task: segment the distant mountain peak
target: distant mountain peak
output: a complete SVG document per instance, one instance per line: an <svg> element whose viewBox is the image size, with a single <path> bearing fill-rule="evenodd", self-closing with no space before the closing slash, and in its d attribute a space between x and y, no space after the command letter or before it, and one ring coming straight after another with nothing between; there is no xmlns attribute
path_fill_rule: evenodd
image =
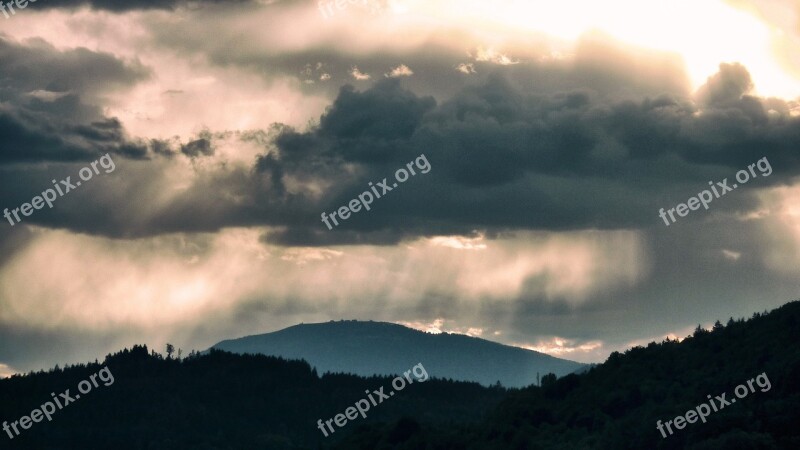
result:
<svg viewBox="0 0 800 450"><path fill-rule="evenodd" d="M364 376L399 374L418 363L423 363L431 376L491 385L499 381L506 387L521 387L536 383L537 375L552 373L562 376L584 368L584 364L558 358L531 350L514 347L459 333L431 333L389 322L354 320L331 321L299 324L274 332L223 341L211 347L236 353L254 353L306 360L320 372L334 372L351 373Z"/></svg>

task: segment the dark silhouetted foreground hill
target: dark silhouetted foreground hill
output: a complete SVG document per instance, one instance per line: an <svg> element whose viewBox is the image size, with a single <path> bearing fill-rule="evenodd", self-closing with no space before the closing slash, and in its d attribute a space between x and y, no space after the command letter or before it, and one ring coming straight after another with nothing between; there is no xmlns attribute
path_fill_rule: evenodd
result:
<svg viewBox="0 0 800 450"><path fill-rule="evenodd" d="M523 387L536 383L537 372L541 374L553 373L562 376L584 368L584 364L557 358L533 351L504 345L478 338L456 334L430 334L392 323L353 321L296 325L276 332L220 342L212 348L238 353L257 353L293 359L304 359L320 372L338 372L369 376L376 374L399 374L421 361L432 376L463 381L475 381L487 386L500 382L505 387Z"/></svg>
<svg viewBox="0 0 800 450"><path fill-rule="evenodd" d="M77 384L107 365L115 378L113 386L96 388L53 416L53 422L36 423L12 441L0 430L0 448L48 450L141 449L175 450L182 449L319 449L333 446L344 449L503 449L800 449L800 302L792 302L768 314L717 325L710 331L698 330L683 342L667 341L612 354L607 361L583 374L542 378L542 386L508 391L470 383L435 380L413 384L370 410L367 419L357 419L326 439L317 428L317 419L328 420L381 386L389 386L390 378L316 374L307 363L257 355L239 355L218 351L181 360L165 359L140 346L108 357L103 362L0 380L0 421L15 421L68 388L74 396ZM655 422L671 420L720 393L732 400L735 387L761 375L767 376L771 388L764 393L759 389L707 417L707 423L692 423L663 439Z"/></svg>
<svg viewBox="0 0 800 450"><path fill-rule="evenodd" d="M697 330L694 335L682 341L667 341L612 354L606 362L581 375L572 375L511 393L481 426L445 427L430 424L418 419L404 419L389 425L364 428L340 444L342 449L503 449L684 449L701 450L800 449L800 302L795 301L764 315L756 313L751 320L729 321L725 327L718 322L712 331ZM764 373L772 386L764 393L756 383L755 391L707 417L707 423L691 423L664 438L656 427L657 420L669 421L719 394L726 393L726 401L735 398L734 388Z"/></svg>
<svg viewBox="0 0 800 450"><path fill-rule="evenodd" d="M138 346L106 358L103 364L94 363L0 380L0 421L15 421L66 390L74 397L79 383L107 365L114 377L114 383L107 387L102 384L52 416L52 422L35 423L12 440L0 429L0 449L75 450L120 450L301 449L327 447L345 434L373 421L391 421L407 416L431 423L476 422L505 396L506 389L482 387L478 384L431 379L423 383L415 383L370 410L366 419L357 419L326 439L317 427L317 419L328 420L366 396L365 390L377 390L383 385L389 393L391 378L330 374L320 377L307 363L257 355L238 355L216 351L182 360L166 359Z"/></svg>

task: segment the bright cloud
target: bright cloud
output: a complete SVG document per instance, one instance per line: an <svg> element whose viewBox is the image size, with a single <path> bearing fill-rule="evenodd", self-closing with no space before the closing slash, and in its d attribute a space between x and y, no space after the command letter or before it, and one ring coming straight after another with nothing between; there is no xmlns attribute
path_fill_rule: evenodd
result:
<svg viewBox="0 0 800 450"><path fill-rule="evenodd" d="M442 240L423 239L398 247L353 246L327 249L274 247L260 243L260 229L231 229L208 235L175 235L129 241L75 235L62 231L38 229L34 241L11 261L0 275L0 296L5 299L0 319L47 327L69 324L95 330L109 330L124 324L148 327L200 322L256 298L275 305L291 300L309 311L330 307L345 315L390 316L432 296L456 297L465 305L488 301L504 303L518 295L536 295L569 299L577 303L588 301L592 292L631 285L646 276L646 262L636 234L616 232L605 233L529 234L484 243L482 251L465 251L457 245L441 245ZM478 333L481 327L460 327L463 331Z"/></svg>

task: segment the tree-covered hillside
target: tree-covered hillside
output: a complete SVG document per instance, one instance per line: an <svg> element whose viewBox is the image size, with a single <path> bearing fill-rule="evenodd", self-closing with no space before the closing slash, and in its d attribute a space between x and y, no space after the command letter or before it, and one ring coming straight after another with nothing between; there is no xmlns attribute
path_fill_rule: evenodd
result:
<svg viewBox="0 0 800 450"><path fill-rule="evenodd" d="M19 419L66 390L74 397L79 383L107 366L115 380L109 387L103 384L52 415L52 420L35 423L12 440L0 430L0 448L47 450L138 449L168 450L189 449L291 449L328 447L344 435L374 421L392 421L406 416L432 423L476 421L506 394L506 389L482 387L478 384L431 379L411 385L371 409L366 419L358 418L326 438L318 428L317 421L330 419L366 396L366 391L390 386L391 377L366 378L340 374L318 375L307 363L257 355L238 355L217 351L178 360L151 353L142 345L107 357L105 361L0 380L0 421L12 422Z"/></svg>
<svg viewBox="0 0 800 450"><path fill-rule="evenodd" d="M364 429L341 444L342 449L578 449L800 449L800 302L792 302L768 314L757 313L749 320L731 320L725 325L718 322L710 332L697 328L694 334L681 342L669 340L611 355L606 362L581 375L570 375L557 380L547 379L541 388L535 386L511 393L481 426L455 428L432 425L423 421L398 423ZM657 426L709 401L722 393L727 393L725 401L737 400L708 415L704 424L697 418L663 437ZM766 391L754 382L754 391L739 400L734 394L735 388L764 373L771 386ZM393 437L394 429L401 425L407 431L402 442Z"/></svg>
<svg viewBox="0 0 800 450"><path fill-rule="evenodd" d="M712 331L699 330L681 342L669 340L611 355L606 362L582 374L542 377L542 385L516 390L483 387L477 384L433 379L406 387L370 410L367 418L354 420L326 439L317 427L317 421L333 418L381 386L389 387L392 378L332 374L318 376L307 363L257 355L238 355L217 351L182 359L164 358L140 346L107 357L105 361L0 380L0 420L14 422L68 388L74 394L79 383L107 366L115 380L110 386L101 385L55 414L51 422L35 423L12 440L1 434L2 448L37 449L322 449L549 449L800 449L800 302L793 302L767 314L756 313L751 319L717 323ZM726 392L730 405L678 428L676 418ZM656 424L673 421L672 434L663 437ZM734 395L736 387L756 383L741 399Z"/></svg>

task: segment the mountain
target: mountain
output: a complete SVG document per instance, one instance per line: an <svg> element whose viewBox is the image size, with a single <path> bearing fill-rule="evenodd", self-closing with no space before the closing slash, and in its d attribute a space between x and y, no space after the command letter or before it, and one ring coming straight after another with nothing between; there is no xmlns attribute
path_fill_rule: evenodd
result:
<svg viewBox="0 0 800 450"><path fill-rule="evenodd" d="M498 382L507 387L521 387L537 383L537 372L542 376L550 372L560 377L584 368L584 364L557 358L533 351L505 345L465 335L443 333L439 334L426 333L393 323L365 321L333 321L325 323L305 324L293 326L276 332L223 341L211 348L242 354L248 353L278 356L289 359L305 359L320 372L351 373L362 376L400 374L421 362L433 377L477 382L487 386Z"/></svg>
<svg viewBox="0 0 800 450"><path fill-rule="evenodd" d="M400 420L394 423L364 427L341 442L338 448L351 450L414 449L527 449L676 449L707 450L800 449L800 301L795 301L769 313L756 313L749 321L729 319L726 326L718 321L710 331L699 328L683 341L669 340L631 349L622 354L615 352L603 363L582 374L571 374L557 380L547 377L542 384L511 392L481 425L445 426L419 421ZM401 427L408 431L398 440L397 429Z"/></svg>
<svg viewBox="0 0 800 450"><path fill-rule="evenodd" d="M683 341L669 340L612 354L607 361L589 369L587 373L543 377L541 385L515 390L437 379L416 382L391 395L392 378L339 374L319 375L308 363L261 355L238 355L214 349L182 359L165 358L141 345L106 357L104 361L65 367L0 380L0 424L19 427L19 434L10 439L11 431L0 431L0 449L224 450L261 449L433 450L438 449L483 450L594 449L787 450L800 448L800 302L793 302L769 313L715 325L712 330L698 329ZM376 402L365 417L357 416L326 437L318 430L318 420L330 420L385 386L387 398ZM706 413L705 422L684 423L679 430L674 422L671 434L660 434L657 426L713 401L719 410ZM54 409L51 422L33 413L63 394L75 399ZM727 393L726 406L716 399ZM743 397L734 394L740 389L749 389Z"/></svg>

